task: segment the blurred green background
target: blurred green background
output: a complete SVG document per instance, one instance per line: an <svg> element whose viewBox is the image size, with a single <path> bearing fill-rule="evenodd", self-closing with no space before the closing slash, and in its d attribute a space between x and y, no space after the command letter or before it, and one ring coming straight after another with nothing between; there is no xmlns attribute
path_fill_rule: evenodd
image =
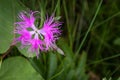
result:
<svg viewBox="0 0 120 80"><path fill-rule="evenodd" d="M0 3L0 58L0 80L120 80L120 0L1 0ZM23 10L27 10L40 11L41 20L40 20L39 24L41 28L42 25L46 15L50 15L55 12L55 16L60 17L60 21L63 22L62 29L62 34L61 38L57 41L57 45L64 51L65 56L60 55L58 52L54 51L43 53L40 54L40 58L38 59L35 57L29 58L26 54L26 50L24 51L20 50L17 46L10 46L13 40L14 36L14 34L12 34L12 30L14 30L14 23L17 19L17 14Z"/></svg>

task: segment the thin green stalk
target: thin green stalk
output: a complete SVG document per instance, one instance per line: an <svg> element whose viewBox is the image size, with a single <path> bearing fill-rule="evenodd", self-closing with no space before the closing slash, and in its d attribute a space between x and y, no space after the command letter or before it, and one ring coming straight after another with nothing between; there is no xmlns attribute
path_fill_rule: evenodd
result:
<svg viewBox="0 0 120 80"><path fill-rule="evenodd" d="M60 0L58 0L56 5L53 11L54 14L55 12L57 17L60 16Z"/></svg>
<svg viewBox="0 0 120 80"><path fill-rule="evenodd" d="M82 8L82 12L80 16L80 20L79 20L79 26L78 26L77 31L76 30L77 34L76 34L77 37L76 38L77 41L76 41L75 50L77 50L79 45L79 41L81 36L81 32L83 27L83 22L85 21L83 19L84 19L84 15L85 15L85 7L86 5L85 4L86 3L86 0L83 0L83 5L82 6L83 8ZM78 32L77 32L78 31Z"/></svg>
<svg viewBox="0 0 120 80"><path fill-rule="evenodd" d="M116 13L110 17L96 25L94 28L96 28L105 23L106 22L107 22L117 16L120 15L120 11Z"/></svg>
<svg viewBox="0 0 120 80"><path fill-rule="evenodd" d="M1 70L2 58L2 57L0 57L0 68Z"/></svg>
<svg viewBox="0 0 120 80"><path fill-rule="evenodd" d="M107 36L109 28L108 30L106 26L105 28L104 26L103 31L100 36L100 38L101 42L99 43L97 49L96 47L96 52L95 56L96 54L96 59L100 59L101 58L101 54L100 53L102 52L103 46L104 44L102 43L105 43Z"/></svg>
<svg viewBox="0 0 120 80"><path fill-rule="evenodd" d="M40 9L40 13L41 19L40 17L41 22L40 20L40 24L39 28L41 28L44 22L45 15L46 9L45 2L43 1L40 2L39 0L38 2Z"/></svg>
<svg viewBox="0 0 120 80"><path fill-rule="evenodd" d="M50 78L49 80L51 80L60 75L64 70L63 68L62 70Z"/></svg>
<svg viewBox="0 0 120 80"><path fill-rule="evenodd" d="M92 33L93 37L102 44L110 50L111 53L113 49L116 53L119 51L115 51L117 50L111 47L113 46L111 46L106 42L101 39L101 37L94 33Z"/></svg>
<svg viewBox="0 0 120 80"><path fill-rule="evenodd" d="M112 75L117 72L120 68L120 64L110 75L110 76L114 76Z"/></svg>
<svg viewBox="0 0 120 80"><path fill-rule="evenodd" d="M68 35L70 44L70 49L72 46L71 47L72 43L71 32L69 23L68 14L66 7L66 5L65 0L63 0L63 6L65 13L66 20L67 24Z"/></svg>
<svg viewBox="0 0 120 80"><path fill-rule="evenodd" d="M94 64L98 63L111 59L115 58L120 56L120 52L119 54L112 56L99 60L95 61L89 64Z"/></svg>
<svg viewBox="0 0 120 80"><path fill-rule="evenodd" d="M79 23L80 15L77 15L76 23L75 24L75 29L74 27L73 31L72 35L73 33L72 38L73 38L72 43L74 43L76 36L76 31L77 33L76 29L77 31L77 26Z"/></svg>
<svg viewBox="0 0 120 80"><path fill-rule="evenodd" d="M40 74L41 72L39 68L36 64L32 58L27 58L32 65L36 70L36 72L37 70Z"/></svg>
<svg viewBox="0 0 120 80"><path fill-rule="evenodd" d="M44 64L45 74L47 73L47 65L46 56L47 58L46 54L43 54L42 58L43 57ZM47 77L46 76L46 78L47 78Z"/></svg>
<svg viewBox="0 0 120 80"><path fill-rule="evenodd" d="M98 6L94 16L87 31L79 47L75 55L75 58L79 53L79 52L81 49L89 33L92 27L98 13L102 4L103 0L101 0Z"/></svg>

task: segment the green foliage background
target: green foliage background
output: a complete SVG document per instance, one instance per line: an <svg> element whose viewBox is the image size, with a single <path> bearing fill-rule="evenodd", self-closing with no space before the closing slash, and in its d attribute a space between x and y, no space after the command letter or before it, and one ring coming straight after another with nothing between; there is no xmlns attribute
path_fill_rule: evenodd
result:
<svg viewBox="0 0 120 80"><path fill-rule="evenodd" d="M120 22L119 24L120 18L120 5L119 7L120 1L118 0L0 0L0 80L120 80ZM57 41L57 45L64 51L65 56L60 55L58 52L54 51L43 53L40 54L39 59L36 58L35 55L28 55L32 53L28 53L26 49L20 49L19 46L20 45L12 46L12 43L16 35L13 32L15 27L13 22L17 21L17 16L19 12L24 11L22 10L27 10L40 11L40 13L41 19L39 28L42 26L46 15L50 15L54 12L58 19L60 17L60 21L64 22L62 26L63 33L62 34L61 38Z"/></svg>

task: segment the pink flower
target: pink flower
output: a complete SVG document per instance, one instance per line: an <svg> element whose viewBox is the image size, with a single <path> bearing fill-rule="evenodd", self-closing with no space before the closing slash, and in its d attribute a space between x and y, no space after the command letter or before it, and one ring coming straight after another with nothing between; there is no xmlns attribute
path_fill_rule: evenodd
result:
<svg viewBox="0 0 120 80"><path fill-rule="evenodd" d="M34 25L35 20L34 13L36 12L32 12L32 11L28 13L24 11L25 12L20 12L19 16L18 16L21 21L20 22L16 22L17 26L18 24L20 28L21 27L22 29L22 27L27 28L32 26L33 25Z"/></svg>
<svg viewBox="0 0 120 80"><path fill-rule="evenodd" d="M30 33L26 30L21 30L23 31L18 32L20 31L16 32L17 33L21 35L21 36L17 38L16 39L16 40L21 42L22 45L26 45L29 44L29 39L30 41L31 37Z"/></svg>
<svg viewBox="0 0 120 80"><path fill-rule="evenodd" d="M61 33L60 28L61 27L57 27L61 25L61 23L55 20L53 14L50 18L46 18L48 19L44 22L43 28L40 30L39 31L42 35L43 33L44 39L45 44L46 42L46 50L52 49L56 48L56 44L55 43Z"/></svg>
<svg viewBox="0 0 120 80"><path fill-rule="evenodd" d="M20 21L15 23L17 26L15 31L14 32L20 35L19 36L19 37L15 39L15 42L20 42L22 47L27 47L27 46L29 47L28 51L35 52L36 52L37 58L41 50L42 51L47 51L51 49L53 50L54 49L59 50L59 52L62 52L61 54L63 54L63 52L62 51L62 50L57 47L56 42L56 41L59 37L61 33L61 31L59 26L63 25L61 24L62 23L56 20L55 19L53 15L49 18L47 16L47 18L44 23L43 27L40 29L39 29L35 26L35 22L36 18L34 15L37 11L33 12L29 12L31 13L24 12L21 12L19 15L19 17Z"/></svg>

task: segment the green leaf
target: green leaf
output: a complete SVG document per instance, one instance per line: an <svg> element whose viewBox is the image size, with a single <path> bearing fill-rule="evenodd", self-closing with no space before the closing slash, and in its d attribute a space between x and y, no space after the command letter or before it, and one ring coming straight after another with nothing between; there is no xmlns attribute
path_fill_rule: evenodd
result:
<svg viewBox="0 0 120 80"><path fill-rule="evenodd" d="M61 18L60 15L60 7L61 9L60 4L60 0L58 0L55 7L54 12L56 12L56 16L59 16L54 18L56 19L54 20L59 20Z"/></svg>
<svg viewBox="0 0 120 80"><path fill-rule="evenodd" d="M60 20L61 16L58 16L53 19L57 20Z"/></svg>
<svg viewBox="0 0 120 80"><path fill-rule="evenodd" d="M86 62L87 58L87 53L83 51L80 59L78 63L78 65L76 69L76 75L78 79L79 80L87 80L88 78L88 77L85 73Z"/></svg>
<svg viewBox="0 0 120 80"><path fill-rule="evenodd" d="M1 70L2 59L0 56L0 68Z"/></svg>
<svg viewBox="0 0 120 80"><path fill-rule="evenodd" d="M20 11L26 10L28 8L25 8L22 4L21 5L19 0L18 0L0 0L0 30L1 28L0 33L0 46L1 44L0 48L0 52L1 54L7 51L10 46L11 45L13 40L15 36L15 34L13 33L15 26L14 27L14 22L16 22L16 20ZM22 54L27 57L32 57L37 56L35 55L37 54L28 52L28 49L26 48L21 49L20 47L20 43L18 44L17 45L17 46L19 50L21 53ZM17 35L16 36L17 38Z"/></svg>
<svg viewBox="0 0 120 80"><path fill-rule="evenodd" d="M61 72L62 69L64 70L61 74L59 74L59 76L56 77L58 80L60 79L60 80L68 80L71 79L71 80L73 79L73 75L74 73L72 74L72 72L74 72L73 68L75 64L74 59L73 58L74 56L73 55L74 55L73 51L70 49L70 47L68 46L68 42L67 41L66 42L64 38L62 38L58 40L58 45L57 46L64 52L64 56L62 55L59 56L60 57L60 62L62 63L59 65L57 70ZM67 75L70 75L70 76L67 76ZM64 57L63 59L62 57ZM61 69L61 68L63 68ZM58 54L59 54L59 53ZM71 70L72 70L72 71Z"/></svg>
<svg viewBox="0 0 120 80"><path fill-rule="evenodd" d="M17 0L0 0L0 30L1 28L0 33L0 46L1 44L0 48L0 52L1 54L7 51L10 46L12 43L13 39L15 36L15 34L13 32L15 27L14 25L14 21L15 23L19 12L24 10L26 9L22 6L21 6L19 1ZM19 50L21 53L22 54L27 57L33 57L37 55L35 53L31 53L27 51L29 50L26 48L22 48L24 49L19 48L20 46L20 42L17 46Z"/></svg>
<svg viewBox="0 0 120 80"><path fill-rule="evenodd" d="M119 78L116 80L120 80L120 76Z"/></svg>
<svg viewBox="0 0 120 80"><path fill-rule="evenodd" d="M22 57L11 57L13 58L9 58L5 60L2 64L2 66L0 70L0 80L44 80L38 72L37 73L28 61L26 61L28 60Z"/></svg>
<svg viewBox="0 0 120 80"><path fill-rule="evenodd" d="M71 60L73 60L73 54L74 54L68 45L66 41L62 38L58 40L58 47L63 51L65 56ZM71 63L71 62L70 61L70 63Z"/></svg>
<svg viewBox="0 0 120 80"><path fill-rule="evenodd" d="M49 60L48 73L48 78L52 77L55 72L55 71L57 68L57 58L56 54L50 53L49 54Z"/></svg>
<svg viewBox="0 0 120 80"><path fill-rule="evenodd" d="M74 69L70 69L66 77L66 80L73 80L74 74L76 73Z"/></svg>
<svg viewBox="0 0 120 80"><path fill-rule="evenodd" d="M30 48L28 47L21 48L21 43L18 43L17 45L18 49L21 53L23 55L27 57L31 57L32 58L36 56L36 53L35 52L33 53L27 50Z"/></svg>
<svg viewBox="0 0 120 80"><path fill-rule="evenodd" d="M0 0L0 54L1 54L7 51L10 46L12 43L14 36L14 32L13 34L14 29L14 25L15 19L18 13L18 12L23 8L19 5L18 0Z"/></svg>
<svg viewBox="0 0 120 80"><path fill-rule="evenodd" d="M116 45L120 46L120 38L116 38L113 43Z"/></svg>
<svg viewBox="0 0 120 80"><path fill-rule="evenodd" d="M62 38L58 41L58 47L64 52L65 58L62 60L64 65L64 68L73 67L74 65L74 61L73 56L74 54L68 45L66 41ZM62 54L61 56L63 56Z"/></svg>

